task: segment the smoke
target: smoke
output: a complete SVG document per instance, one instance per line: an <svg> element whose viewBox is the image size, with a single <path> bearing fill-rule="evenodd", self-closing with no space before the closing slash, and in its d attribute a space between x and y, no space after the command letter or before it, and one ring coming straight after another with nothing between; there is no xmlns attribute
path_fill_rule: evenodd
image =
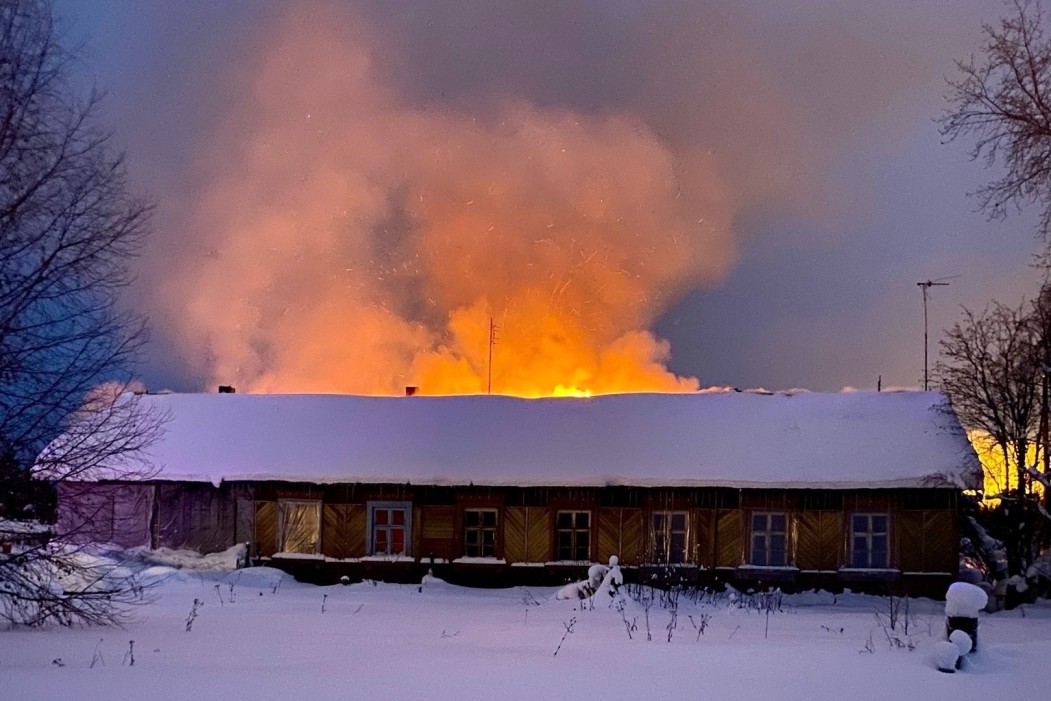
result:
<svg viewBox="0 0 1051 701"><path fill-rule="evenodd" d="M395 393L410 384L427 393L485 392L491 379L493 391L534 396L566 391L692 390L698 382L668 372L669 344L647 331L659 314L694 285L714 283L725 275L737 256L730 228L734 211L725 181L702 157L685 164L641 121L626 112L584 113L511 99L475 109L409 102L377 72L368 27L337 12L290 13L261 37L229 79L221 121L200 145L203 188L190 201L189 223L160 288L160 304L172 311L176 334L196 349L199 374L249 391Z"/></svg>

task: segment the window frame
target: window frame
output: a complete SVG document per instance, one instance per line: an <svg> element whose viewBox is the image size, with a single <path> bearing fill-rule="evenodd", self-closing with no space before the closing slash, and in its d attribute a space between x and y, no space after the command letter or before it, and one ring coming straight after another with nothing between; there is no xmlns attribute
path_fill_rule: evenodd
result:
<svg viewBox="0 0 1051 701"><path fill-rule="evenodd" d="M278 499L277 503L278 509L278 517L277 548L276 552L298 554L315 555L321 553L322 519L322 500L318 499L288 498L286 499ZM296 551L287 551L287 535L286 528L288 515L286 509L293 506L307 506L315 508L315 512L317 528L314 540L314 548L312 552Z"/></svg>
<svg viewBox="0 0 1051 701"><path fill-rule="evenodd" d="M781 568L789 566L790 562L789 542L790 522L790 516L788 512L782 511L752 511L749 516L748 564L757 567ZM783 560L778 562L771 562L771 553L778 551L770 546L778 535L782 540L782 548ZM762 562L757 561L757 550L755 546L757 536L764 538L764 546L761 550L765 555ZM780 517L784 519L784 530L774 530L772 524L773 517ZM756 529L756 517L762 517L767 520L764 528Z"/></svg>
<svg viewBox="0 0 1051 701"><path fill-rule="evenodd" d="M690 521L689 510L654 510L650 512L651 558L655 564L666 564L670 565L687 564L690 560ZM673 534L682 532L682 545L681 550L677 548L675 552L679 559L673 557L672 546ZM683 516L683 529L675 529L673 525L675 516ZM663 525L659 530L655 522L659 518L663 518Z"/></svg>
<svg viewBox="0 0 1051 701"><path fill-rule="evenodd" d="M463 509L462 544L464 557L491 558L496 558L498 547L497 543L499 524L499 509L491 507L471 507ZM483 518L477 525L468 525L468 513L486 514L493 513L493 522L491 526L485 525ZM477 544L478 552L472 553L468 537L470 533L477 533L479 537ZM488 532L492 532L491 552L485 553L486 546L484 536Z"/></svg>
<svg viewBox="0 0 1051 701"><path fill-rule="evenodd" d="M368 556L383 557L412 557L412 518L413 506L411 501L368 501L367 506L366 551ZM390 544L394 540L390 537L390 533L395 524L382 524L387 532L388 552L380 552L376 552L376 527L382 525L376 523L375 513L379 511L385 511L392 512L398 510L404 511L404 523L399 526L404 530L403 539L403 550L399 553L389 552Z"/></svg>
<svg viewBox="0 0 1051 701"><path fill-rule="evenodd" d="M856 512L850 514L850 569L888 569L890 565L890 515L886 512ZM873 539L881 535L884 539L883 559L881 563L873 563ZM857 540L860 537L865 539L865 545L866 565L858 564L857 558L860 553L857 548ZM873 526L873 519L878 517L884 519L884 529L880 531L875 530ZM856 527L858 518L866 519L867 529L859 532Z"/></svg>
<svg viewBox="0 0 1051 701"><path fill-rule="evenodd" d="M560 509L555 512L554 527L556 561L563 562L590 562L592 541L591 535L592 521L590 509ZM563 557L563 548L560 543L562 533L569 533L571 542L568 548L570 557ZM559 519L564 514L572 514L572 526L564 528L559 525ZM586 535L585 558L571 557L580 553L581 546L577 538L581 535ZM587 527L578 526L577 517L582 515L587 517Z"/></svg>

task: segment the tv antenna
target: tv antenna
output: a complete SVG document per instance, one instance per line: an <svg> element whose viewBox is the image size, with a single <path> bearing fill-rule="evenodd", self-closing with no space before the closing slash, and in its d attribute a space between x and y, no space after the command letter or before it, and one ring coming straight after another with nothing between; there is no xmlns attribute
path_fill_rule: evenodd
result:
<svg viewBox="0 0 1051 701"><path fill-rule="evenodd" d="M497 334L500 328L495 325L492 317L489 317L489 323L488 346L488 373L487 394L491 394L492 390L492 370L493 346L498 342Z"/></svg>
<svg viewBox="0 0 1051 701"><path fill-rule="evenodd" d="M916 283L922 289L924 316L924 380L923 385L924 391L928 391L928 292L931 287L936 286L949 286L948 280L954 279L961 276L957 275L954 275Z"/></svg>

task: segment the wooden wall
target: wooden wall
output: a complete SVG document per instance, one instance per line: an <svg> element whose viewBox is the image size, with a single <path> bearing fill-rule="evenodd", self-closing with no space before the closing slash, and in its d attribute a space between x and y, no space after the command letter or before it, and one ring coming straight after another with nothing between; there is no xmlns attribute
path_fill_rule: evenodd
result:
<svg viewBox="0 0 1051 701"><path fill-rule="evenodd" d="M735 570L747 562L752 512L779 511L789 515L789 560L799 571L832 573L849 566L851 513L887 513L890 525L890 567L905 573L956 573L959 530L956 492L949 490L803 490L507 488L414 487L407 485L320 485L305 483L224 483L219 489L209 484L158 482L85 486L60 485L59 516L68 523L79 511L83 533L93 539L159 546L186 547L208 552L250 541L254 556L272 557L279 548L279 503L281 499L314 500L321 502L320 555L337 561L366 556L367 504L371 501L403 501L412 503L411 553L416 559L448 561L464 556L463 521L465 509L482 508L497 510L496 558L511 563L550 563L556 559L555 517L558 510L585 510L591 512L591 560L604 563L614 554L628 567L654 562L651 513L662 510L688 513L688 563L702 570Z"/></svg>

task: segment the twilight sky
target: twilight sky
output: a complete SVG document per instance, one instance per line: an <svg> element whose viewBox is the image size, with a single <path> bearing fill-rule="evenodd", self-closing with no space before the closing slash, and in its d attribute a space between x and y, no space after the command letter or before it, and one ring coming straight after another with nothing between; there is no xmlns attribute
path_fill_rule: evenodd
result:
<svg viewBox="0 0 1051 701"><path fill-rule="evenodd" d="M930 295L931 349L962 306L982 307L993 297L1014 305L1037 292L1038 276L1027 264L1038 247L1031 212L988 223L965 195L992 175L968 160L966 144L942 144L935 124L954 62L979 49L981 22L995 19L1002 8L988 0L626 2L163 2L58 0L57 7L70 43L81 45L82 71L107 93L104 116L127 153L133 189L156 200L155 234L139 266L133 304L153 321L153 341L140 373L149 389L205 390L221 382L256 391L394 392L408 384L446 391L484 391L489 317L499 326L493 361L493 391L548 393L560 384L602 391L626 386L683 389L699 385L835 390L843 387L918 386L923 367L921 280L958 275Z"/></svg>

